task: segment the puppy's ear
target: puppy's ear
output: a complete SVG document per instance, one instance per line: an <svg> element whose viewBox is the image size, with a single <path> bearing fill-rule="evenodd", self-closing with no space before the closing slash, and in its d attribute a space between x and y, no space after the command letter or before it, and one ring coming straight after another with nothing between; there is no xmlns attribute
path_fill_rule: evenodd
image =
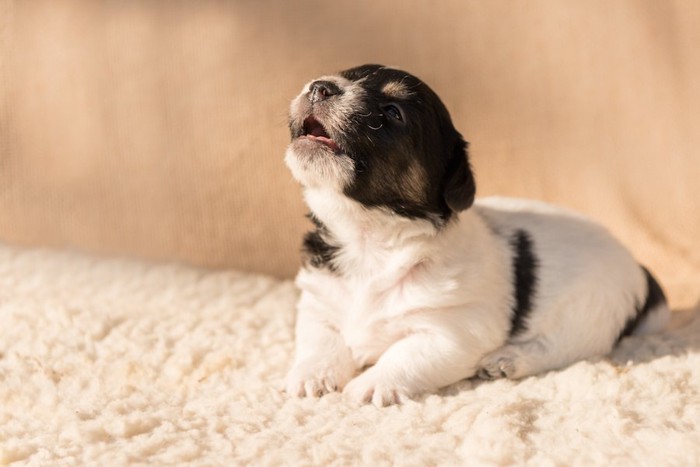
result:
<svg viewBox="0 0 700 467"><path fill-rule="evenodd" d="M447 205L452 211L457 212L467 209L473 204L476 190L475 180L469 164L467 150L469 144L460 137L453 147L450 161L447 166L445 178L443 197Z"/></svg>

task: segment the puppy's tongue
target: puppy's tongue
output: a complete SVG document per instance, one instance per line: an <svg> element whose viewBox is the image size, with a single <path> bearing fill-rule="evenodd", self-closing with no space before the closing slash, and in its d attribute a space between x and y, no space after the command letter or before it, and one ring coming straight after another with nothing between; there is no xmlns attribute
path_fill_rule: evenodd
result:
<svg viewBox="0 0 700 467"><path fill-rule="evenodd" d="M325 130L321 124L313 117L309 117L305 122L305 126L308 126L308 134L314 136L318 137L322 137L329 138Z"/></svg>
<svg viewBox="0 0 700 467"><path fill-rule="evenodd" d="M323 144L335 151L339 150L337 143L331 139L320 122L313 116L309 116L304 122L304 132L306 136Z"/></svg>

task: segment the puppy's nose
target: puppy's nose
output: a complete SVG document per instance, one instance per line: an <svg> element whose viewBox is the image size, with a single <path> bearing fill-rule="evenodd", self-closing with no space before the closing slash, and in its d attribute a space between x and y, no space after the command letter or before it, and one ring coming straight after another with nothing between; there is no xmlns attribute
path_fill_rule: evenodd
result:
<svg viewBox="0 0 700 467"><path fill-rule="evenodd" d="M309 96L312 103L314 103L318 101L322 101L332 96L337 95L343 93L339 86L334 83L330 81L322 80L318 80L311 83L309 87Z"/></svg>

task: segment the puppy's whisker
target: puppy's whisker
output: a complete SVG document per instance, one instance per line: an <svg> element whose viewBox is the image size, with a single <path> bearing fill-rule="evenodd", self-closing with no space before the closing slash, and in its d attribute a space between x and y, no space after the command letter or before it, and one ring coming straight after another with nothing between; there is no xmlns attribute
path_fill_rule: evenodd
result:
<svg viewBox="0 0 700 467"><path fill-rule="evenodd" d="M371 129L376 131L377 130L381 129L383 126L384 125L380 123L378 127L374 127L370 124L368 124L368 127Z"/></svg>

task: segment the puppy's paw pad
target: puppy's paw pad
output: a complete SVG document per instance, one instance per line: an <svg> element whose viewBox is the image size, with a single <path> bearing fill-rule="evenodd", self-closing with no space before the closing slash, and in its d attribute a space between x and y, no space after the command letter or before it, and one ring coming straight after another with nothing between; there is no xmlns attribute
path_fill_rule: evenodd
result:
<svg viewBox="0 0 700 467"><path fill-rule="evenodd" d="M491 380L503 378L513 378L516 373L516 365L514 359L511 357L500 357L492 358L488 357L481 361L481 366L477 371L477 375L480 379L487 380Z"/></svg>

